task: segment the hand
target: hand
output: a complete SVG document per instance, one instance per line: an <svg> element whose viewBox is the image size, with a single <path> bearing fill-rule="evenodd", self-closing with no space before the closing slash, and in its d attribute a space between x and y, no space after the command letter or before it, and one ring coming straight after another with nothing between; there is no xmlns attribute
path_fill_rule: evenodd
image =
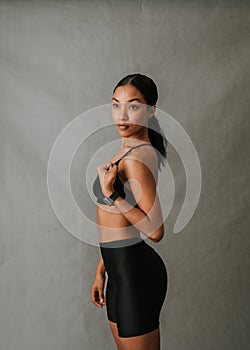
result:
<svg viewBox="0 0 250 350"><path fill-rule="evenodd" d="M91 289L91 297L92 303L96 305L97 307L102 308L105 304L106 306L106 299L104 296L103 289L104 291L105 277L105 273L101 274L97 274L95 278Z"/></svg>
<svg viewBox="0 0 250 350"><path fill-rule="evenodd" d="M108 162L97 167L99 175L100 183L102 190L103 194L107 197L114 192L113 184L114 184L117 174L118 169L117 165L112 163L113 162Z"/></svg>

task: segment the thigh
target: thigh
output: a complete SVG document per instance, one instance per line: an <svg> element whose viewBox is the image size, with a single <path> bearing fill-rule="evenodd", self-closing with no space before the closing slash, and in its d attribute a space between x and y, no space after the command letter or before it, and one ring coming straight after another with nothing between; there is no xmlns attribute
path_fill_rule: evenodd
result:
<svg viewBox="0 0 250 350"><path fill-rule="evenodd" d="M111 275L108 275L108 279L106 289L106 309L108 320L112 322L112 323L116 323L117 321L117 312L116 308L117 298L117 282L116 282L114 277L111 277Z"/></svg>
<svg viewBox="0 0 250 350"><path fill-rule="evenodd" d="M117 323L109 321L110 328L112 332L113 337L116 343L118 350L121 350L121 341L119 336L118 333Z"/></svg>
<svg viewBox="0 0 250 350"><path fill-rule="evenodd" d="M112 265L109 266L109 271L113 275L108 274L108 280L106 294L106 300L107 312L109 321L117 324L118 337L122 338L128 338L147 335L148 338L150 333L156 331L159 326L159 321L160 311L165 298L167 287L167 272L164 263L156 252L144 242L133 246L119 249L111 250ZM114 254L117 259L114 258Z"/></svg>
<svg viewBox="0 0 250 350"><path fill-rule="evenodd" d="M116 307L116 317L119 334L120 337L131 337L143 335L156 330L159 326L160 311L165 298L167 284L166 283L166 277L165 272L157 271L153 268L147 268L142 264L137 264L137 266L127 266L122 275L117 292Z"/></svg>
<svg viewBox="0 0 250 350"><path fill-rule="evenodd" d="M160 350L160 331L158 327L156 330L147 333L139 336L130 337L128 338L119 338L119 350L146 350L144 349L151 350Z"/></svg>
<svg viewBox="0 0 250 350"><path fill-rule="evenodd" d="M133 284L133 286L128 286L118 290L116 308L116 318L118 327L119 337L130 337L135 336L142 335L149 332L154 330L159 327L159 318L158 305L155 305L154 302L148 293L145 286L142 285L138 278L138 282Z"/></svg>
<svg viewBox="0 0 250 350"><path fill-rule="evenodd" d="M146 350L144 349L151 350L160 350L160 332L159 328L153 331L147 333L140 336L137 336L125 338L119 337L117 324L109 321L110 326L112 333L113 336L117 346L118 350Z"/></svg>

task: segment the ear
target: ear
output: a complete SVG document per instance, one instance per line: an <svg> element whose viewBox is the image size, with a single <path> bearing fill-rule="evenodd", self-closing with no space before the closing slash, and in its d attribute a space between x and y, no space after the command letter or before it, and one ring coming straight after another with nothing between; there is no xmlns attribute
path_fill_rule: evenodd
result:
<svg viewBox="0 0 250 350"><path fill-rule="evenodd" d="M152 105L154 106L150 106L150 108L148 110L148 117L149 119L153 117L154 114L156 109L156 105Z"/></svg>

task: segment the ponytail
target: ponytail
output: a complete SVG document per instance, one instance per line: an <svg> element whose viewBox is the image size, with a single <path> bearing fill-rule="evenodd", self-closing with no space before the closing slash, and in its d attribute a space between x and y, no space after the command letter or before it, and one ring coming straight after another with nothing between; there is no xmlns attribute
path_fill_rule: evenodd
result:
<svg viewBox="0 0 250 350"><path fill-rule="evenodd" d="M160 127L158 119L154 115L149 119L148 124L148 134L150 141L153 146L159 153L157 153L158 159L158 165L160 171L161 169L161 163L164 167L166 165L165 162L167 155L166 149L168 142L164 134L164 133Z"/></svg>

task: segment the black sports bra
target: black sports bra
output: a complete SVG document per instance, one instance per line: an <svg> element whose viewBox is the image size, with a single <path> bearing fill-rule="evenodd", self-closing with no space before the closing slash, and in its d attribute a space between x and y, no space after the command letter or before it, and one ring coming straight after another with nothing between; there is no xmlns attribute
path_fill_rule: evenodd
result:
<svg viewBox="0 0 250 350"><path fill-rule="evenodd" d="M132 192L127 188L124 185L121 181L119 177L118 172L113 186L115 191L117 191L124 200L126 197L126 201L130 203L133 207L138 207ZM98 174L93 184L93 192L97 199L97 203L106 204L103 200L104 196L104 195L102 191L99 178L99 174ZM152 146L153 148L152 144L146 143L142 144L140 144L131 148L119 159L115 162L112 164L118 164L120 161L122 159L134 149L145 145Z"/></svg>

